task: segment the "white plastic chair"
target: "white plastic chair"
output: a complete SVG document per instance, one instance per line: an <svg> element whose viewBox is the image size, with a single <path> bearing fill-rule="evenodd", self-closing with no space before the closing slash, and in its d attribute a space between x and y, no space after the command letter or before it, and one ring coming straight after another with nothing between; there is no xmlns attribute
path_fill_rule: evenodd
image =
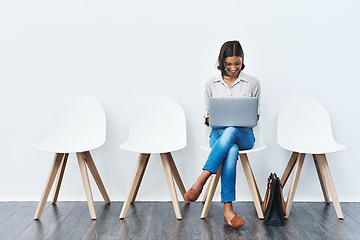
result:
<svg viewBox="0 0 360 240"><path fill-rule="evenodd" d="M76 153L81 173L87 199L90 213L92 219L96 219L96 214L86 166L87 165L106 203L111 203L89 151L98 148L104 144L106 135L106 124L105 113L101 105L95 98L89 97L79 97L69 97L57 107L51 117L50 124L45 139L41 142L33 146L36 148L44 151L55 152L55 156L34 218L35 220L40 218L55 178L57 175L56 186L54 192L52 203L56 204L69 153Z"/></svg>
<svg viewBox="0 0 360 240"><path fill-rule="evenodd" d="M251 168L248 158L247 154L250 153L259 151L265 149L266 145L263 143L261 134L260 129L260 121L257 126L253 128L254 133L255 137L255 143L253 148L249 150L240 150L239 155L244 171L252 196L257 214L260 219L264 218L263 212L261 208L262 199L259 192L258 187ZM202 211L201 218L206 218L218 183L221 173L221 165L216 174L212 174L208 186L204 195L203 202L205 203ZM209 136L211 131L210 127L205 126L205 134L203 142L200 147L206 150L211 151L209 144Z"/></svg>
<svg viewBox="0 0 360 240"><path fill-rule="evenodd" d="M328 185L330 193L338 218L343 219L343 215L330 172L327 160L325 154L342 150L346 147L338 143L334 139L331 124L330 117L327 111L319 101L313 98L307 97L294 97L286 101L281 108L278 115L277 132L277 139L280 146L285 149L293 152L281 179L282 186L284 186L295 165L294 175L291 183L286 205L286 217L288 217L290 212L297 185L304 160L306 154L312 154L315 165L323 193L326 203L330 203L330 199L327 190Z"/></svg>
<svg viewBox="0 0 360 240"><path fill-rule="evenodd" d="M119 217L121 219L125 218L130 204L135 201L147 164L151 154L160 154L166 177L172 200L177 220L182 218L173 180L174 178L186 203L190 202L184 197L185 189L173 159L170 152L182 149L187 146L186 137L186 123L184 111L178 103L173 98L151 98L147 99L139 105L132 117L128 140L124 144L120 145L120 148L130 151L141 153L140 154L132 180Z"/></svg>

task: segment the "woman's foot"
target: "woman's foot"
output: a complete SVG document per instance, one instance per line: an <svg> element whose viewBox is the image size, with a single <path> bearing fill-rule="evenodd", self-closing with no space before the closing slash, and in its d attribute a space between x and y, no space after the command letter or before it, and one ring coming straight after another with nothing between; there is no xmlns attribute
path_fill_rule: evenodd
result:
<svg viewBox="0 0 360 240"><path fill-rule="evenodd" d="M244 225L245 222L246 221L237 214L235 212L232 218L226 218L224 215L224 221L228 223L231 228L239 228L243 225Z"/></svg>
<svg viewBox="0 0 360 240"><path fill-rule="evenodd" d="M211 175L212 173L206 170L204 170L197 180L192 186L185 194L184 197L193 202L197 200L200 195L205 184L207 180Z"/></svg>
<svg viewBox="0 0 360 240"><path fill-rule="evenodd" d="M224 221L228 223L231 228L239 228L245 223L244 219L242 219L239 215L234 212L232 206L232 202L227 202L225 203L224 204Z"/></svg>
<svg viewBox="0 0 360 240"><path fill-rule="evenodd" d="M200 190L196 190L193 184L193 187L188 190L185 194L184 197L191 202L195 202L199 197L201 193L202 189L202 187Z"/></svg>
<svg viewBox="0 0 360 240"><path fill-rule="evenodd" d="M204 185L203 185L197 181L193 184L189 190L189 191L186 192L184 196L189 200L189 201L194 202L198 199L200 195Z"/></svg>

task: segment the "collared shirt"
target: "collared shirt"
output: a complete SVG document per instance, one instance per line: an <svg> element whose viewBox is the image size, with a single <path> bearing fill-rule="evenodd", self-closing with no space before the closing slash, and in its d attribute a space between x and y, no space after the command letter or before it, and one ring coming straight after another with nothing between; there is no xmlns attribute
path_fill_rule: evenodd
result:
<svg viewBox="0 0 360 240"><path fill-rule="evenodd" d="M224 98L230 98L234 97L236 98L251 97L255 97L260 98L260 89L260 85L259 81L255 78L241 71L239 76L230 88L223 79L221 75L219 75L211 79L206 82L205 91L205 118L209 118L209 97ZM258 112L260 116L260 108L258 104ZM259 104L260 100L259 98Z"/></svg>

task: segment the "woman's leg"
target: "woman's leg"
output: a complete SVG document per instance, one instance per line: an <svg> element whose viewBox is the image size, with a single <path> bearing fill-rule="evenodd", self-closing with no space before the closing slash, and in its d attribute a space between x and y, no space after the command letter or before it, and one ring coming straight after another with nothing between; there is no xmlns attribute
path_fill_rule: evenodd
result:
<svg viewBox="0 0 360 240"><path fill-rule="evenodd" d="M239 148L237 144L233 144L228 153L222 164L221 177L221 202L224 203L223 209L224 211L224 219L228 222L230 222L232 218L236 215L232 207L232 201L235 201L235 196L236 174L236 167L238 158L238 154Z"/></svg>
<svg viewBox="0 0 360 240"><path fill-rule="evenodd" d="M245 222L244 220L233 211L232 201L235 201L235 195L236 175L236 167L239 153L239 149L243 150L252 148L255 140L252 131L249 129L237 129L238 133L233 145L231 147L226 157L222 163L221 180L221 202L224 203L223 208L224 216L224 220L231 226L229 227L237 228L241 227Z"/></svg>
<svg viewBox="0 0 360 240"><path fill-rule="evenodd" d="M229 127L225 129L213 129L211 133L210 140L210 146L212 149L204 167L202 173L192 187L197 191L201 191L203 186L211 175L211 174L216 173L218 168L230 149L237 136L237 129L233 127Z"/></svg>
<svg viewBox="0 0 360 240"><path fill-rule="evenodd" d="M237 144L233 144L230 149L226 157L222 163L221 178L221 202L223 203L235 201L235 195L236 173L236 169L238 157L239 148Z"/></svg>
<svg viewBox="0 0 360 240"><path fill-rule="evenodd" d="M208 178L214 173L216 173L221 163L228 154L231 148L234 144L234 142L242 147L242 145L246 149L252 148L254 142L254 138L251 130L243 131L239 131L239 128L232 127L228 127L225 129L213 129L210 138L210 146L212 149L207 160L202 173L192 187L195 192L193 190L190 195L190 190L185 194L196 200ZM245 145L240 143L243 142L243 134L247 134L248 136L253 138L252 145L248 144L252 141L247 141ZM236 163L235 165L235 172L236 170ZM195 197L193 196L198 195Z"/></svg>
<svg viewBox="0 0 360 240"><path fill-rule="evenodd" d="M253 133L253 130L248 128L237 128L238 132L237 138L235 139L235 143L239 146L239 150L245 150L252 149L254 145L255 141L255 137Z"/></svg>
<svg viewBox="0 0 360 240"><path fill-rule="evenodd" d="M203 186L211 175L216 173L218 168L229 152L231 147L236 143L240 149L249 149L253 147L254 141L254 137L252 131L248 129L237 128L233 127L228 127L224 129L221 128L212 130L210 138L210 146L212 149L207 160L203 169L204 170L192 187L197 191L201 191ZM236 161L235 166L236 168Z"/></svg>
<svg viewBox="0 0 360 240"><path fill-rule="evenodd" d="M212 148L204 167L203 166L203 170L207 170L212 173L216 173L220 165L227 155L230 149L234 143L238 136L238 129L234 127L228 127L224 130L220 131L219 132L218 140L214 141L213 136L213 131L210 140L210 145Z"/></svg>

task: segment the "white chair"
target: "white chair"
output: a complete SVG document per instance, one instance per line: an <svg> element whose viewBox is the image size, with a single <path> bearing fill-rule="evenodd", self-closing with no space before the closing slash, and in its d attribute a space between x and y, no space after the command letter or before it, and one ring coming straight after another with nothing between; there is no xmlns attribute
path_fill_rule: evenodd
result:
<svg viewBox="0 0 360 240"><path fill-rule="evenodd" d="M120 145L120 148L131 151L140 153L134 174L119 217L121 219L125 218L130 204L135 201L147 164L151 154L160 154L166 177L172 200L177 220L182 218L173 180L174 178L186 203L190 202L184 197L185 189L173 159L170 152L182 149L187 146L186 137L186 123L184 111L178 103L173 98L151 98L147 99L139 105L132 117L128 139L124 144Z"/></svg>
<svg viewBox="0 0 360 240"><path fill-rule="evenodd" d="M248 158L247 154L250 153L259 151L265 149L266 147L262 140L260 129L260 121L257 126L253 128L254 133L255 137L255 143L253 148L249 150L240 150L239 155L244 171L252 196L257 214L260 219L264 218L263 212L261 208L262 199L261 198L256 181L253 174ZM208 186L204 195L203 202L205 203L201 214L201 218L206 218L218 183L221 173L221 165L216 174L212 174ZM201 146L203 149L211 151L209 144L209 136L211 131L210 127L205 126L205 133L204 140Z"/></svg>
<svg viewBox="0 0 360 240"><path fill-rule="evenodd" d="M52 203L56 204L69 153L76 153L81 173L86 195L90 213L92 219L96 219L96 214L86 166L87 165L106 203L111 203L89 151L97 148L103 145L105 141L106 131L106 123L104 110L100 104L95 98L89 97L69 97L63 103L58 106L52 115L47 133L45 139L41 142L33 146L36 148L44 151L55 152L55 156L34 218L35 220L40 218L55 178L57 175L56 186L54 192Z"/></svg>
<svg viewBox="0 0 360 240"><path fill-rule="evenodd" d="M286 206L286 217L288 217L290 212L297 185L304 160L306 154L312 154L315 165L323 193L326 203L330 203L327 187L328 186L338 218L343 219L343 215L330 172L327 160L325 154L342 150L346 147L337 143L334 139L329 115L327 111L321 103L315 99L307 97L294 97L286 101L281 108L278 115L277 132L277 139L280 146L285 149L293 152L281 179L282 186L284 186L295 165L294 172L288 195Z"/></svg>

